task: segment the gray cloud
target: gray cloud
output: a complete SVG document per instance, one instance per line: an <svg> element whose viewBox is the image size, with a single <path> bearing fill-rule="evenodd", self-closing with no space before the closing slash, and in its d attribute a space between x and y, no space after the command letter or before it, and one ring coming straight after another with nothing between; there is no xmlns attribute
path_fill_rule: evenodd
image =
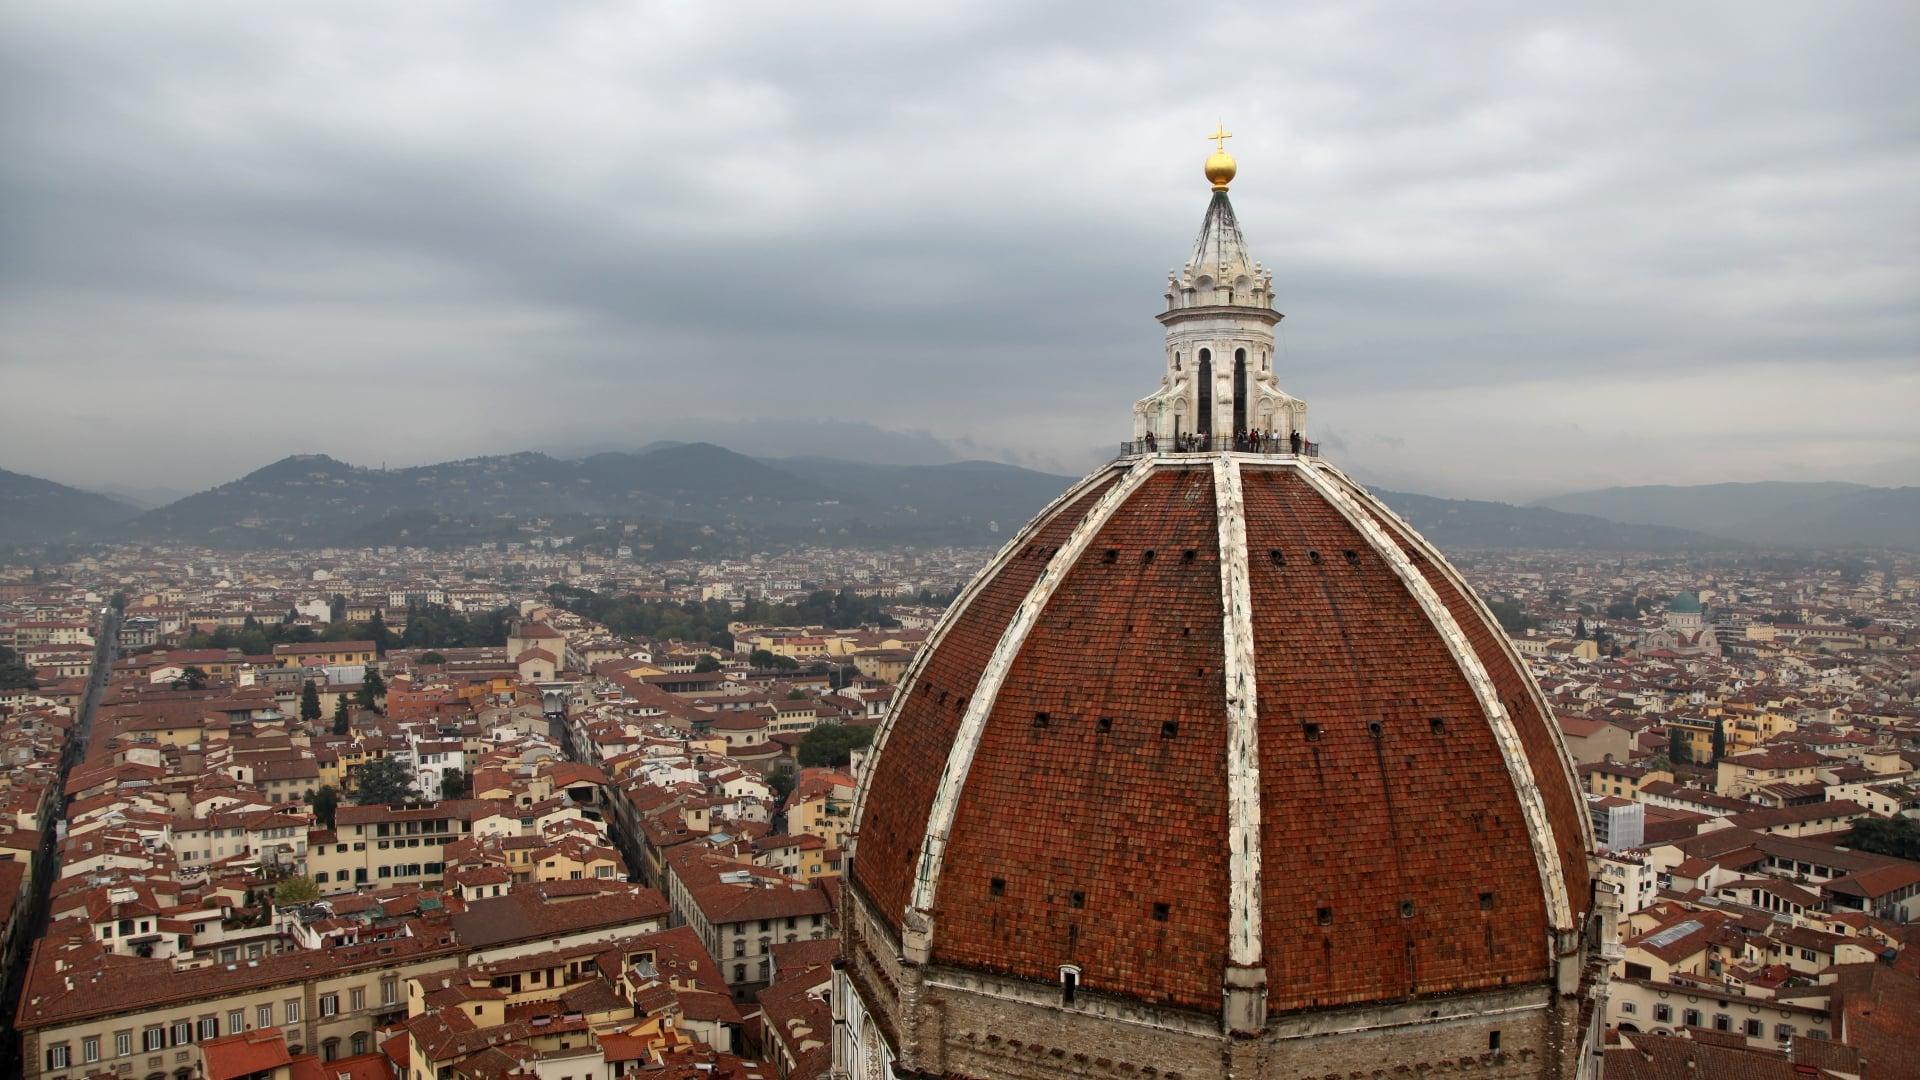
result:
<svg viewBox="0 0 1920 1080"><path fill-rule="evenodd" d="M1122 433L1128 403L1158 379L1158 293L1205 207L1200 133L1224 116L1242 166L1234 197L1256 253L1274 269L1285 311L1280 370L1359 472L1444 493L1515 496L1603 483L1823 475L1918 480L1920 129L1911 64L1920 16L1907 4L1517 5L927 5L342 3L274 11L252 4L9 3L0 14L0 366L10 407L0 464L77 483L211 484L291 450L401 463L538 446L637 446L656 438L864 422L974 454L1075 472Z"/></svg>

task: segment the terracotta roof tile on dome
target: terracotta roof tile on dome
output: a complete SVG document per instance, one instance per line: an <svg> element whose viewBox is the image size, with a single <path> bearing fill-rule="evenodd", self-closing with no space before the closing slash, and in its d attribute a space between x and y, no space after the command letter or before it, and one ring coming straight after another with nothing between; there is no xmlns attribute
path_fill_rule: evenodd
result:
<svg viewBox="0 0 1920 1080"><path fill-rule="evenodd" d="M1586 897L1589 883L1586 852L1593 847L1589 820L1577 797L1579 786L1572 775L1557 727L1525 668L1490 613L1457 576L1436 565L1436 553L1402 521L1369 496L1371 514L1383 524L1439 594L1477 654L1481 656L1523 744L1527 762L1553 825L1553 839L1570 897ZM1348 491L1364 496L1364 490L1340 476Z"/></svg>
<svg viewBox="0 0 1920 1080"><path fill-rule="evenodd" d="M1260 699L1268 969L1288 976L1270 984L1271 1007L1281 1009L1390 998L1538 976L1546 918L1522 812L1472 690L1412 596L1335 508L1291 472L1267 471L1251 475L1247 490L1248 547L1266 557L1252 559ZM1302 853L1322 870L1314 875L1297 872ZM1307 738L1307 724L1318 724L1318 740Z"/></svg>
<svg viewBox="0 0 1920 1080"><path fill-rule="evenodd" d="M864 855L877 864L905 870L869 879L873 898L885 910L897 912L905 908L911 879L911 864L918 852L942 764L956 734L961 713L1004 626L1046 564L1038 554L1061 544L1077 520L1115 478L1105 475L1064 505L1043 513L1022 541L1026 546L1000 573L976 583L955 605L928 649L922 651L911 688L895 705L890 739L897 739L884 798L869 803L862 819Z"/></svg>
<svg viewBox="0 0 1920 1080"><path fill-rule="evenodd" d="M1178 454L1123 461L1090 477L1014 539L957 601L905 678L860 795L851 883L897 936L924 935L931 962L1051 983L1071 964L1084 988L1191 1010L1219 1011L1224 969L1253 942L1250 965L1265 968L1267 1010L1286 1011L1548 981L1554 965L1550 929L1574 931L1587 908L1590 830L1558 732L1530 678L1482 605L1421 538L1340 473L1308 458ZM1250 887L1237 831L1250 826L1259 859Z"/></svg>
<svg viewBox="0 0 1920 1080"><path fill-rule="evenodd" d="M1061 962L1081 965L1086 988L1139 995L1146 986L1175 1005L1217 1008L1227 920L1226 877L1225 714L1219 706L1222 631L1217 532L1209 475L1169 471L1148 481L1126 504L1140 512L1116 517L1099 535L1047 605L996 699L955 821L936 911L940 956L955 963L1052 978ZM1163 550L1166 557L1144 562L1147 548ZM1166 905L1165 919L1154 919L1155 904ZM1169 722L1179 725L1171 738L1161 730Z"/></svg>

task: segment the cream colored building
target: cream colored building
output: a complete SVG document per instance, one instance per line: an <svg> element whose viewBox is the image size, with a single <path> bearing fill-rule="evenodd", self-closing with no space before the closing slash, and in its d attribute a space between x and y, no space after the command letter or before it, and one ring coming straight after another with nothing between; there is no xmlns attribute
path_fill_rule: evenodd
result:
<svg viewBox="0 0 1920 1080"><path fill-rule="evenodd" d="M479 800L448 800L433 804L413 804L400 807L343 805L338 808L332 841L311 843L307 851L307 874L324 893L351 891L359 887L437 882L444 873L444 845L467 835L518 836L521 832L518 816L509 816L507 805Z"/></svg>
<svg viewBox="0 0 1920 1080"><path fill-rule="evenodd" d="M823 769L805 769L802 773L787 804L788 833L816 836L832 848L843 847L851 827L856 782L851 774Z"/></svg>
<svg viewBox="0 0 1920 1080"><path fill-rule="evenodd" d="M374 1028L404 1015L403 981L431 971L451 969L459 960L453 947L411 943L280 954L257 960L178 972L171 979L130 983L102 980L86 995L68 995L58 1015L37 1016L30 1001L21 1013L24 1076L29 1080L73 1080L104 1071L132 1077L192 1078L198 1059L195 1042L267 1026L284 1028L291 1052L313 1052L327 1059L372 1051Z"/></svg>
<svg viewBox="0 0 1920 1080"><path fill-rule="evenodd" d="M1827 763L1818 755L1808 751L1794 750L1764 750L1723 758L1717 764L1715 790L1720 795L1744 796L1751 791L1776 784L1810 784L1816 780L1816 771Z"/></svg>
<svg viewBox="0 0 1920 1080"><path fill-rule="evenodd" d="M1647 1032L1676 1032L1685 1027L1699 1027L1743 1034L1748 1046L1759 1049L1779 1049L1797 1038L1826 1038L1833 1033L1832 1019L1826 1011L1827 993L1823 988L1803 988L1813 996L1791 1000L1770 1000L1732 996L1703 987L1651 980L1615 978L1609 986L1607 1023L1624 1031Z"/></svg>

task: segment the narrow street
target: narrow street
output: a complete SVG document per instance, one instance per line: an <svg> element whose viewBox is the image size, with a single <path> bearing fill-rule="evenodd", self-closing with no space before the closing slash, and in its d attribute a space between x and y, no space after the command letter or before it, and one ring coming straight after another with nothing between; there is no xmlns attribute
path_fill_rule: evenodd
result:
<svg viewBox="0 0 1920 1080"><path fill-rule="evenodd" d="M616 813L611 805L600 808L610 839L628 863L628 881L658 887L658 883L648 881L642 867L637 838L627 836L622 823L623 815ZM565 709L547 714L550 735L568 759L577 763L601 767L599 762L575 743ZM623 798L615 787L607 790L607 798Z"/></svg>
<svg viewBox="0 0 1920 1080"><path fill-rule="evenodd" d="M97 641L93 674L73 730L62 755L54 792L56 809L43 834L33 871L30 895L21 901L29 906L17 958L7 965L0 1000L6 1022L0 1026L0 1062L14 1062L13 1075L19 1075L19 1040L13 1022L33 946L45 932L49 918L50 887L60 871L58 835L65 818L68 801L63 789L71 768L84 758L96 706L103 694L116 652L120 613L109 609Z"/></svg>

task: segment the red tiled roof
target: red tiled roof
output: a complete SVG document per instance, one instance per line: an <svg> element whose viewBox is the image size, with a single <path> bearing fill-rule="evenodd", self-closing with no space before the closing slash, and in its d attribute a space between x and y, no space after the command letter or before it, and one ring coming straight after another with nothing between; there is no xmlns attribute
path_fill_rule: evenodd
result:
<svg viewBox="0 0 1920 1080"><path fill-rule="evenodd" d="M1227 945L1227 722L1219 534L1212 474L1167 463L1146 479L1106 523L1039 612L994 701L957 801L933 911L934 960L1052 983L1063 963L1080 966L1084 987L1193 1009L1218 1010ZM1365 535L1290 466L1242 465L1259 741L1262 912L1269 1010L1289 1010L1546 980L1548 915L1530 831L1506 762L1467 676L1422 604ZM900 699L863 804L853 882L894 930L900 930L936 788L981 671L1033 583L1111 479L1107 477L1035 531L956 606ZM1510 716L1547 816L1546 857L1559 864L1576 918L1587 890L1585 815L1550 718L1484 605L1453 581L1427 546L1363 492L1351 489L1452 614Z"/></svg>
<svg viewBox="0 0 1920 1080"><path fill-rule="evenodd" d="M1865 1074L1879 1080L1920 1080L1920 1055L1913 1052L1920 1043L1920 978L1885 965L1871 963L1838 967L1831 1008L1838 1020L1838 1037L1859 1051L1869 1064Z"/></svg>
<svg viewBox="0 0 1920 1080"><path fill-rule="evenodd" d="M1586 850L1586 812L1567 774L1568 763L1558 748L1553 717L1537 704L1531 678L1524 666L1505 645L1504 633L1485 604L1456 584L1450 576L1438 572L1428 546L1369 496L1375 515L1400 542L1408 556L1442 598L1486 668L1523 744L1528 767L1543 799L1553 835L1551 839L1565 877L1567 893L1576 905L1587 895L1589 883ZM1349 484L1351 494L1365 495L1364 491Z"/></svg>
<svg viewBox="0 0 1920 1080"><path fill-rule="evenodd" d="M861 822L856 876L877 907L896 928L908 902L914 866L946 755L957 734L960 717L998 638L1046 564L1041 558L1014 558L981 586L970 602L956 604L944 620L938 647L925 657L911 694L898 701L885 751L886 769L874 771ZM1043 552L1064 543L1075 525L1112 481L1101 481L1035 533L1030 544Z"/></svg>
<svg viewBox="0 0 1920 1080"><path fill-rule="evenodd" d="M336 1059L322 1065L317 1058L307 1055L315 1064L315 1074L329 1080L393 1080L395 1073L393 1066L385 1055L379 1052Z"/></svg>
<svg viewBox="0 0 1920 1080"><path fill-rule="evenodd" d="M1622 1035L1626 1045L1604 1050L1604 1071L1609 1080L1802 1080L1811 1074L1798 1073L1786 1054L1775 1051L1753 1049L1744 1045L1744 1037L1722 1041L1715 1038L1719 1033L1690 1028L1693 1037L1668 1036L1634 1033Z"/></svg>
<svg viewBox="0 0 1920 1080"><path fill-rule="evenodd" d="M508 941L534 937L558 937L595 928L642 924L652 919L664 923L670 907L662 895L650 888L618 882L583 879L577 881L545 882L513 889L503 896L469 902L465 911L452 916L452 924L461 942L469 947L482 948Z"/></svg>
<svg viewBox="0 0 1920 1080"><path fill-rule="evenodd" d="M289 1065L291 1061L284 1034L277 1028L267 1028L202 1041L199 1045L203 1057L206 1080L231 1080Z"/></svg>

